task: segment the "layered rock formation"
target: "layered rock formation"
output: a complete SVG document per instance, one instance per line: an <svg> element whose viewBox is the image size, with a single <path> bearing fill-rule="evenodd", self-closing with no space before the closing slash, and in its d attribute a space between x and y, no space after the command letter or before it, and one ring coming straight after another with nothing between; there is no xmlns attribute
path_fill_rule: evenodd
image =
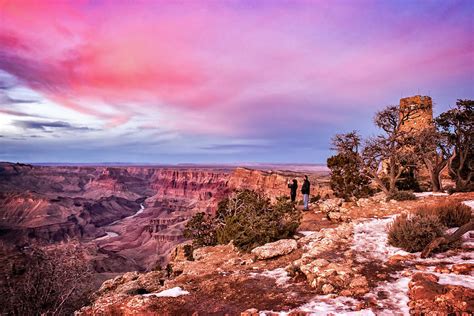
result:
<svg viewBox="0 0 474 316"><path fill-rule="evenodd" d="M239 252L232 244L195 249L191 258L187 256L184 245L177 247L173 254L167 273L153 272L145 274L129 273L103 284L90 306L84 307L76 313L82 315L112 314L118 311L124 315L206 315L210 314L249 315L409 315L471 315L474 307L473 277L472 272L474 234L466 234L458 247L438 254L433 258L423 259L417 254L409 254L387 244L387 225L394 218L387 216L401 207L435 203L442 199L466 201L474 199L474 193L464 193L453 196L445 197L424 197L414 201L369 205L374 218L365 218L368 213L358 212L351 223L339 223L332 227L308 226L309 231L301 231L293 239L267 244L250 253ZM304 213L305 218L312 214ZM259 253L265 254L257 259Z"/></svg>
<svg viewBox="0 0 474 316"><path fill-rule="evenodd" d="M218 202L233 190L246 188L262 191L273 199L279 196L288 194L287 180L297 178L302 184L302 173L262 171L241 168L135 167L79 166L35 166L20 164L0 163L0 235L6 247L14 248L19 245L46 244L74 239L97 246L102 251L119 255L134 261L143 268L151 268L157 263L164 264L171 249L178 243L184 240L183 231L186 221L198 212L214 213ZM313 184L312 193L323 195L328 193L326 182L316 184L316 175L311 175Z"/></svg>

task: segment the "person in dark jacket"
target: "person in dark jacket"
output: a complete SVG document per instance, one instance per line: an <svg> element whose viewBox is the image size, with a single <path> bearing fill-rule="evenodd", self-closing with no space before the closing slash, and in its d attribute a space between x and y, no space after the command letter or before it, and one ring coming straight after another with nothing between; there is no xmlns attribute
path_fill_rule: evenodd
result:
<svg viewBox="0 0 474 316"><path fill-rule="evenodd" d="M288 188L290 188L290 197L292 202L295 202L296 198L297 191L298 185L297 180L295 179L293 179L292 182L288 181Z"/></svg>
<svg viewBox="0 0 474 316"><path fill-rule="evenodd" d="M309 197L310 191L310 183L306 174L304 177L304 181L301 190L302 195L303 193L304 210L308 210Z"/></svg>

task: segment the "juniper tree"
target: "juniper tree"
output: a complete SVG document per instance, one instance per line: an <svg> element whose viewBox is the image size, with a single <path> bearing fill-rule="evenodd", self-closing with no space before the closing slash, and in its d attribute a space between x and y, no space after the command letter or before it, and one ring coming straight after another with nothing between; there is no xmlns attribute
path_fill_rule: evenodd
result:
<svg viewBox="0 0 474 316"><path fill-rule="evenodd" d="M332 141L333 149L337 151L337 154L327 159L327 166L331 171L330 182L331 188L334 192L336 196L349 200L353 197L359 198L361 197L365 197L371 194L370 181L368 177L361 172L362 167L361 162L361 158L359 152L359 147L361 142L361 138L356 131L344 134L338 134L333 137Z"/></svg>
<svg viewBox="0 0 474 316"><path fill-rule="evenodd" d="M447 138L448 144L452 146L453 150L447 164L451 177L456 181L456 190L467 190L472 189L473 185L472 181L474 169L474 100L458 100L455 107L441 114L436 120L443 136Z"/></svg>

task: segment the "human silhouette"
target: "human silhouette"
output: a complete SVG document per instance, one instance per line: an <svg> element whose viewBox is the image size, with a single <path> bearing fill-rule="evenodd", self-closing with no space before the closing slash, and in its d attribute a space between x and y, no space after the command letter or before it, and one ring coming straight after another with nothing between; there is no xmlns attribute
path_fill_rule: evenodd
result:
<svg viewBox="0 0 474 316"><path fill-rule="evenodd" d="M303 193L304 210L308 210L309 197L310 191L310 183L306 174L304 177L304 181L301 190L302 195Z"/></svg>
<svg viewBox="0 0 474 316"><path fill-rule="evenodd" d="M292 202L295 202L296 198L297 191L298 185L296 178L291 181L292 182L288 181L288 188L290 188L290 197Z"/></svg>

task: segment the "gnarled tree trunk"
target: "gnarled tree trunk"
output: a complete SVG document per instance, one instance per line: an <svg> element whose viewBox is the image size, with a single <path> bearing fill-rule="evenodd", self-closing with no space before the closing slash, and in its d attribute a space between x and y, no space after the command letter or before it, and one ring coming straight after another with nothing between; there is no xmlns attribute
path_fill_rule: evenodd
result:
<svg viewBox="0 0 474 316"><path fill-rule="evenodd" d="M421 254L422 259L423 258L427 258L431 253L433 251L439 247L443 245L449 244L455 241L460 239L464 234L472 230L474 230L474 219L470 219L472 220L468 223L462 226L453 233L454 234L442 236L435 239L429 244L425 247Z"/></svg>

